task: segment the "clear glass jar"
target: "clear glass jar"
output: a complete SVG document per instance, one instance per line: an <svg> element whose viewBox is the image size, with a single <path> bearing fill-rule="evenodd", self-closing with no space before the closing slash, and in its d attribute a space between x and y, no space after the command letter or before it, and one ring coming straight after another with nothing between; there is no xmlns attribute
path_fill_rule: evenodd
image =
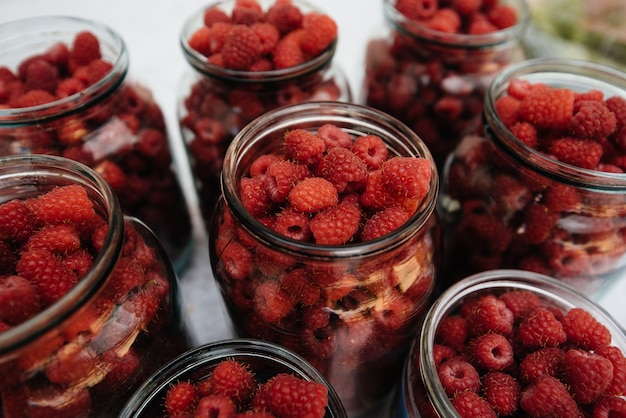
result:
<svg viewBox="0 0 626 418"><path fill-rule="evenodd" d="M234 137L244 126L263 113L282 106L319 100L351 101L352 96L349 84L342 70L333 60L337 44L337 38L321 53L308 61L292 67L261 71L233 70L215 65L189 45L189 39L196 30L204 25L204 11L210 8L217 8L230 15L237 2L233 0L225 0L206 5L188 18L181 31L180 40L183 52L189 66L180 83L178 113L182 135L188 153L203 218L207 222L220 194L220 175L226 150ZM303 1L297 0L292 2L302 13L323 12ZM265 11L273 4L274 0L263 0L258 2Z"/></svg>
<svg viewBox="0 0 626 418"><path fill-rule="evenodd" d="M123 214L113 191L103 179L88 167L69 159L55 156L31 155L0 157L0 206L19 200L27 207L60 188L78 185L82 187L93 204L95 215L84 222L84 230L73 221L63 224L83 230L79 247L60 254L55 251L33 247L34 232L25 243L6 236L4 227L2 235L2 280L18 274L36 286L40 307L19 320L3 312L0 336L0 387L1 403L6 417L22 414L29 416L79 417L114 416L119 412L133 389L165 362L188 349L188 337L182 316L177 278L163 247L146 225L137 219ZM46 277L65 277L63 271L69 268L77 279L76 283L57 299L45 302L41 285L54 290L54 284L45 285ZM56 256L54 264L49 264L48 258L41 258L44 268L24 275L27 252ZM20 210L7 211L2 209L6 222L19 219ZM12 287L3 282L0 289L4 302ZM47 205L54 213L59 204ZM15 302L22 300L26 292L21 292ZM7 248L12 249L13 259L7 256ZM76 212L83 213L82 207L74 206ZM22 224L22 231L32 229L27 225ZM66 241L58 238L59 245Z"/></svg>
<svg viewBox="0 0 626 418"><path fill-rule="evenodd" d="M222 176L223 194L210 223L209 246L212 269L238 335L276 342L302 355L325 375L338 393L350 417L366 411L381 403L390 392L400 371L409 342L419 326L419 319L427 308L435 289L440 257L440 230L435 208L438 192L438 179L436 169L428 150L415 133L395 119L376 110L348 103L318 102L284 107L267 113L245 127L233 141L227 152ZM281 152L283 134L288 130L303 129L313 133L329 122L356 136L377 135L383 140L391 155L429 159L432 172L429 191L410 218L396 230L371 241L331 245L312 244L286 237L261 223L244 208L238 188L239 181L259 155ZM320 292L318 298L312 301L304 297L291 304L288 299L279 305L287 307L281 316L264 312L263 296L268 287L281 283L281 276L300 277ZM246 267L236 272L226 254L233 251ZM276 302L267 301L274 309Z"/></svg>
<svg viewBox="0 0 626 418"><path fill-rule="evenodd" d="M389 418L434 418L459 416L445 391L438 374L433 348L441 342L437 337L438 328L443 320L451 315L459 315L459 308L463 302L490 294L498 296L510 291L530 292L538 297L542 306L565 314L573 308L579 308L591 313L593 317L609 330L612 339L610 345L618 348L622 353L626 353L626 339L623 328L601 307L574 289L553 278L537 273L519 270L498 269L481 273L467 277L445 290L433 304L425 317L421 331L414 341L403 372L402 380L389 413ZM521 386L522 390L530 383L523 382ZM517 366L524 358L516 358ZM576 347L575 343L570 343L569 348Z"/></svg>
<svg viewBox="0 0 626 418"><path fill-rule="evenodd" d="M519 80L572 90L578 93L586 93L595 90L602 92L605 100L614 96L626 98L626 74L614 69L590 62L558 59L535 59L509 67L496 78L488 90L485 103L485 136L467 136L451 156L446 168L440 209L444 220L447 239L446 245L449 271L446 275L451 281L479 271L497 268L516 268L535 271L563 280L590 295L608 279L621 275L626 262L626 242L623 237L626 214L626 174L587 169L558 161L544 151L539 151L520 140L507 128L496 108L496 101L507 93L507 87ZM545 220L545 233L534 233L541 218Z"/></svg>
<svg viewBox="0 0 626 418"><path fill-rule="evenodd" d="M278 345L254 339L231 339L206 344L190 350L169 362L144 382L142 386L138 388L121 413L120 418L133 418L161 416L163 412L163 404L167 390L175 383L185 381L196 383L210 376L217 365L223 361L231 359L246 364L255 375L260 383L280 373L286 373L294 375L305 380L324 384L328 390L328 402L325 418L347 418L346 413L334 389L320 373L300 356Z"/></svg>
<svg viewBox="0 0 626 418"><path fill-rule="evenodd" d="M176 173L164 118L149 89L127 76L129 68L129 55L125 44L119 35L99 22L64 16L42 16L6 23L0 26L1 81L0 96L0 155L35 153L64 156L90 166L103 176L114 189L125 212L146 222L163 243L178 272L186 265L192 244L191 219L183 192ZM85 54L84 63L75 59L72 52L81 50L73 44L78 36L90 32L98 41L100 60L92 50ZM26 106L12 97L12 93L44 89L52 101Z"/></svg>
<svg viewBox="0 0 626 418"><path fill-rule="evenodd" d="M383 32L373 36L366 46L364 79L361 88L359 102L381 110L403 121L418 134L430 149L441 171L448 155L463 137L480 129L482 106L486 89L495 75L509 64L522 60L524 56L519 44L531 17L526 0L506 0L498 3L513 7L517 15L517 21L513 26L483 34L469 34L464 26L469 23L462 21L463 29L456 33L449 33L428 27L429 18L420 19L408 17L396 8L398 0L382 0L386 26ZM436 8L430 2L422 7L430 14L435 13ZM441 10L450 11L450 7Z"/></svg>

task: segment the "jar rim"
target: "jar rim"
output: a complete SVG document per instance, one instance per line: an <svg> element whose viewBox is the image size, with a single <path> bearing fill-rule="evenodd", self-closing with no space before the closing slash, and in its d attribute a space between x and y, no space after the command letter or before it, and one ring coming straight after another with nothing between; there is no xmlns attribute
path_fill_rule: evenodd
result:
<svg viewBox="0 0 626 418"><path fill-rule="evenodd" d="M574 83L584 82L588 86L617 94L626 99L626 74L617 69L606 65L584 60L561 58L536 58L510 65L497 75L487 89L484 106L484 115L485 129L489 138L503 151L517 162L528 168L545 176L582 189L600 190L608 192L623 193L626 189L626 173L606 172L582 168L559 161L523 143L509 130L498 116L495 103L505 92L511 79L523 79L557 85L571 88Z"/></svg>
<svg viewBox="0 0 626 418"><path fill-rule="evenodd" d="M448 33L431 29L420 23L409 18L396 9L394 4L395 0L383 0L385 18L392 23L395 29L408 36L416 37L425 42L446 47L456 47L464 49L476 49L491 48L509 42L521 39L531 20L531 10L526 0L509 0L505 3L514 5L518 14L517 22L513 26L485 34L474 34Z"/></svg>
<svg viewBox="0 0 626 418"><path fill-rule="evenodd" d="M0 24L0 51L4 46L20 40L28 41L32 38L39 42L43 39L47 42L46 46L52 46L56 40L65 35L74 35L83 30L94 31L99 40L101 49L105 46L111 49L112 58L108 59L113 66L104 77L77 93L48 103L28 107L0 109L0 125L24 126L84 111L84 108L89 107L106 97L118 88L125 79L129 66L129 55L124 41L119 34L103 23L93 20L73 16L55 15L44 15L25 18Z"/></svg>
<svg viewBox="0 0 626 418"><path fill-rule="evenodd" d="M180 33L179 40L185 59L196 71L207 76L227 81L242 83L264 83L285 81L318 72L322 69L329 66L335 53L338 42L338 35L320 54L305 62L288 68L263 71L255 71L235 70L222 67L213 64L202 54L190 47L188 40L193 33L203 22L203 15L206 8L217 7L234 4L235 0L220 0L201 7L189 16L183 25ZM303 0L294 0L293 3L319 13L324 13L320 9Z"/></svg>
<svg viewBox="0 0 626 418"><path fill-rule="evenodd" d="M63 178L64 184L80 184L88 188L91 198L100 200L109 226L103 246L94 259L91 267L67 293L54 303L27 320L5 331L0 333L0 357L31 343L54 328L77 311L100 290L113 268L122 248L124 237L124 217L114 192L102 177L86 165L66 158L57 156L31 154L33 155L15 155L0 157L0 177L4 187L10 183L23 184L19 181L27 172L33 186L48 175L54 175ZM16 177L14 183L9 179ZM55 185L48 181L47 185Z"/></svg>
<svg viewBox="0 0 626 418"><path fill-rule="evenodd" d="M273 248L277 248L288 253L304 255L322 260L351 259L369 256L380 252L384 252L407 241L417 233L436 215L435 210L439 189L439 179L436 165L428 148L416 133L394 117L371 107L348 102L316 101L284 106L267 112L244 127L233 139L226 152L220 180L225 203L246 231ZM415 212L402 227L371 241L345 244L340 246L307 243L287 237L265 226L248 213L239 199L236 187L237 170L242 168L238 157L253 151L254 142L262 139L264 135L279 132L304 122L319 124L333 122L347 124L356 128L359 134L380 134L384 137L405 138L408 142L396 144L402 145L405 151L428 160L431 165L431 175L429 191Z"/></svg>

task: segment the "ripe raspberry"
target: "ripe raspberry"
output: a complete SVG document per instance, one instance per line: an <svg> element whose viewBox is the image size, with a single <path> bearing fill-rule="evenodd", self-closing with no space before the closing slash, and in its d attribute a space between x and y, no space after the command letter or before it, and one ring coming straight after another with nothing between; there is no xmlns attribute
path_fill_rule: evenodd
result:
<svg viewBox="0 0 626 418"><path fill-rule="evenodd" d="M521 101L510 94L506 96L503 96L497 99L495 103L495 109L497 114L500 119L509 129L517 123L520 122L520 116L519 116Z"/></svg>
<svg viewBox="0 0 626 418"><path fill-rule="evenodd" d="M220 262L224 269L226 274L236 280L242 280L248 277L252 269L252 265L253 257L249 250L247 249L237 241L230 241L221 254L219 254Z"/></svg>
<svg viewBox="0 0 626 418"><path fill-rule="evenodd" d="M442 384L445 391L448 396L454 396L459 393L467 391L474 392L478 392L480 388L480 376L479 374L472 364L459 358L454 358L441 364L437 370L438 376Z"/></svg>
<svg viewBox="0 0 626 418"><path fill-rule="evenodd" d="M0 321L9 325L17 325L37 314L40 310L39 296L35 287L31 285L30 281L20 276L11 275L9 276L0 276Z"/></svg>
<svg viewBox="0 0 626 418"><path fill-rule="evenodd" d="M468 343L468 348L471 357L474 363L482 368L493 370L504 370L513 364L513 349L510 342L503 335L494 333L488 333L475 338Z"/></svg>
<svg viewBox="0 0 626 418"><path fill-rule="evenodd" d="M251 164L249 169L249 173L251 177L260 177L264 176L270 164L278 160L279 159L276 155L272 154L263 154L254 160Z"/></svg>
<svg viewBox="0 0 626 418"><path fill-rule="evenodd" d="M492 293L479 298L472 306L466 317L469 334L476 336L488 333L496 333L504 335L508 335L512 333L514 318L513 313L509 310L504 302L497 299Z"/></svg>
<svg viewBox="0 0 626 418"><path fill-rule="evenodd" d="M31 90L26 92L10 102L10 107L18 108L31 107L37 106L53 102L57 99L54 95L43 90Z"/></svg>
<svg viewBox="0 0 626 418"><path fill-rule="evenodd" d="M314 305L320 299L320 288L310 280L308 273L303 269L295 269L280 276L280 285L294 300L303 305L308 306Z"/></svg>
<svg viewBox="0 0 626 418"><path fill-rule="evenodd" d="M302 418L306 417L315 418L323 418L328 400L328 392L326 387L318 382L306 381L295 376L281 373L275 376L261 386L258 391L253 402L254 406L264 409L282 418Z"/></svg>
<svg viewBox="0 0 626 418"><path fill-rule="evenodd" d="M517 22L517 14L514 8L509 5L505 4L498 4L489 10L487 14L488 20L495 26L499 29L503 29L508 28L514 26Z"/></svg>
<svg viewBox="0 0 626 418"><path fill-rule="evenodd" d="M458 33L461 26L461 19L458 13L451 8L438 8L431 18L426 21L426 27L431 30L447 33Z"/></svg>
<svg viewBox="0 0 626 418"><path fill-rule="evenodd" d="M18 199L14 199L0 205L0 239L20 243L26 240L33 233L34 227L33 216L24 201Z"/></svg>
<svg viewBox="0 0 626 418"><path fill-rule="evenodd" d="M477 252L488 255L497 255L505 252L511 243L513 238L513 231L499 219L493 215L480 213L473 214L469 213L462 219L457 228L457 233L459 236L459 240L471 242Z"/></svg>
<svg viewBox="0 0 626 418"><path fill-rule="evenodd" d="M337 147L350 148L353 144L351 135L336 125L331 123L326 123L318 128L317 135L319 138L323 140L327 148Z"/></svg>
<svg viewBox="0 0 626 418"><path fill-rule="evenodd" d="M270 208L270 200L266 193L265 182L261 176L249 178L245 177L241 178L239 185L240 189L239 195L242 204L248 213L257 218L267 215Z"/></svg>
<svg viewBox="0 0 626 418"><path fill-rule="evenodd" d="M319 55L322 52L336 39L338 30L336 22L328 15L314 12L310 12L304 15L302 25L305 31L301 46L302 51L312 57Z"/></svg>
<svg viewBox="0 0 626 418"><path fill-rule="evenodd" d="M503 301L508 309L513 313L514 322L522 318L531 311L541 305L541 301L537 295L533 292L522 290L510 290L500 295L499 299Z"/></svg>
<svg viewBox="0 0 626 418"><path fill-rule="evenodd" d="M201 398L198 403L194 417L235 417L237 413L237 407L232 400L227 397L214 395L210 395Z"/></svg>
<svg viewBox="0 0 626 418"><path fill-rule="evenodd" d="M247 365L235 360L229 359L220 362L215 368L210 376L212 393L216 395L227 397L231 399L235 404L244 404L250 400L257 384L254 375Z"/></svg>
<svg viewBox="0 0 626 418"><path fill-rule="evenodd" d="M269 23L263 22L251 24L251 29L256 33L261 43L261 55L266 55L271 53L280 39L280 34L278 29L273 25ZM270 65L269 70L273 69L269 60Z"/></svg>
<svg viewBox="0 0 626 418"><path fill-rule="evenodd" d="M32 235L26 243L25 250L41 249L49 251L57 254L68 253L78 249L81 245L80 238L75 228L66 224L58 225L46 225Z"/></svg>
<svg viewBox="0 0 626 418"><path fill-rule="evenodd" d="M225 67L231 69L245 71L256 61L260 58L263 47L259 38L255 31L248 26L240 24L236 24L231 29L226 38L223 46L221 52Z"/></svg>
<svg viewBox="0 0 626 418"><path fill-rule="evenodd" d="M292 187L300 180L308 176L309 173L304 173L301 166L285 160L276 160L268 166L264 177L265 185L267 194L273 202L283 202L287 197L291 191Z"/></svg>
<svg viewBox="0 0 626 418"><path fill-rule="evenodd" d="M552 311L544 307L540 307L533 310L520 322L519 326L518 339L523 346L530 348L556 347L563 343L567 340L567 335L563 329L562 324L555 317Z"/></svg>
<svg viewBox="0 0 626 418"><path fill-rule="evenodd" d="M27 203L36 217L44 224L77 223L87 222L95 216L95 212L92 202L88 196L86 191L81 185L68 185L54 188L46 194L40 196L36 199L27 200Z"/></svg>
<svg viewBox="0 0 626 418"><path fill-rule="evenodd" d="M522 382L531 383L537 380L540 376L545 375L551 376L556 378L560 378L563 371L563 366L565 359L565 352L561 348L553 347L547 347L531 352L525 355L519 366L519 376Z"/></svg>
<svg viewBox="0 0 626 418"><path fill-rule="evenodd" d="M409 218L408 214L401 208L397 207L391 207L376 213L367 220L364 225L361 234L361 241L370 241L392 232L396 230L407 222Z"/></svg>
<svg viewBox="0 0 626 418"><path fill-rule="evenodd" d="M609 109L616 117L616 130L621 129L626 126L626 100L622 97L618 96L614 96L609 98L604 102Z"/></svg>
<svg viewBox="0 0 626 418"><path fill-rule="evenodd" d="M600 418L621 417L626 416L626 399L619 397L603 397L594 404L593 413L593 418Z"/></svg>
<svg viewBox="0 0 626 418"><path fill-rule="evenodd" d="M451 400L452 404L461 418L473 418L477 417L492 418L497 418L496 414L488 402L478 394L473 392L461 392Z"/></svg>
<svg viewBox="0 0 626 418"><path fill-rule="evenodd" d="M544 88L546 89L535 90L520 102L519 113L522 118L541 129L553 129L558 130L565 129L567 125L572 117L574 108L574 94L572 90L563 88Z"/></svg>
<svg viewBox="0 0 626 418"><path fill-rule="evenodd" d="M500 372L490 372L483 376L482 381L481 389L483 396L491 406L497 414L504 416L512 415L518 408L521 389L520 385L514 377L506 373Z"/></svg>
<svg viewBox="0 0 626 418"><path fill-rule="evenodd" d="M352 202L348 199L344 199L341 203L334 207L316 214L310 223L310 228L317 244L328 245L342 245L353 239L358 231L361 223L362 214L360 206L357 202Z"/></svg>
<svg viewBox="0 0 626 418"><path fill-rule="evenodd" d="M41 297L41 301L44 306L48 306L64 295L77 283L78 279L75 274L60 261L51 253L45 250L32 250L23 253L16 266L16 270L19 275L31 281L37 289Z"/></svg>
<svg viewBox="0 0 626 418"><path fill-rule="evenodd" d="M618 396L622 396L626 395L626 358L620 348L613 346L608 346L593 350L595 353L610 360L613 366L613 379L606 391L605 395Z"/></svg>
<svg viewBox="0 0 626 418"><path fill-rule="evenodd" d="M299 29L291 32L279 40L272 54L272 59L275 69L283 69L293 67L301 64L306 61L300 45L300 40L304 35L305 33L303 29Z"/></svg>
<svg viewBox="0 0 626 418"><path fill-rule="evenodd" d="M281 2L277 1L269 7L266 13L266 19L268 23L274 25L282 35L292 31L301 27L303 16L300 8L295 5L290 1L285 1Z"/></svg>
<svg viewBox="0 0 626 418"><path fill-rule="evenodd" d="M581 139L600 139L608 136L615 132L617 125L615 114L611 112L604 102L592 100L585 100L576 102L573 116L569 122L568 126L568 130L572 132L575 137Z"/></svg>
<svg viewBox="0 0 626 418"><path fill-rule="evenodd" d="M276 217L276 222L273 229L280 234L292 239L305 242L309 241L311 235L310 222L308 214L296 210L292 207L288 206L279 213Z"/></svg>
<svg viewBox="0 0 626 418"><path fill-rule="evenodd" d="M458 356L458 353L452 348L448 346L440 344L434 344L433 349L433 353L434 365L436 369L439 369L439 366L445 362L450 360Z"/></svg>
<svg viewBox="0 0 626 418"><path fill-rule="evenodd" d="M565 380L574 399L580 404L587 404L591 403L602 396L613 380L613 366L611 361L599 355L594 353L576 349L572 349L567 351L564 364L565 376Z"/></svg>
<svg viewBox="0 0 626 418"><path fill-rule="evenodd" d="M527 242L531 244L540 244L546 241L550 236L553 230L557 224L560 218L560 214L550 211L546 205L542 204L529 204L524 211L524 236Z"/></svg>
<svg viewBox="0 0 626 418"><path fill-rule="evenodd" d="M415 199L420 202L429 191L431 174L431 165L429 161L423 158L401 157L392 157L385 161L382 166L382 181L389 190L396 195L411 199Z"/></svg>
<svg viewBox="0 0 626 418"><path fill-rule="evenodd" d="M363 161L349 149L341 147L332 147L322 159L319 169L319 175L333 184L339 193L343 193L350 183L360 183L366 180L367 174L367 167Z"/></svg>
<svg viewBox="0 0 626 418"><path fill-rule="evenodd" d="M527 122L521 121L522 122L517 122L508 127L513 135L522 142L529 147L535 149L538 147L538 137L536 128L531 124Z"/></svg>
<svg viewBox="0 0 626 418"><path fill-rule="evenodd" d="M553 212L565 212L577 210L580 206L581 202L581 197L577 189L567 185L559 184L555 184L546 190L544 197L545 203L549 210Z"/></svg>
<svg viewBox="0 0 626 418"><path fill-rule="evenodd" d="M581 308L574 307L568 311L561 321L569 342L575 344L581 348L588 350L595 350L607 346L611 343L611 336L610 331L589 312Z"/></svg>
<svg viewBox="0 0 626 418"><path fill-rule="evenodd" d="M522 390L520 397L520 407L531 416L536 417L578 417L582 415L575 400L571 396L564 385L554 377L548 376L542 376L536 382L531 384Z"/></svg>
<svg viewBox="0 0 626 418"><path fill-rule="evenodd" d="M563 162L569 164L586 169L594 169L599 163L602 157L603 153L602 145L598 142L573 138L563 138L552 141L550 145L549 151L554 157Z"/></svg>
<svg viewBox="0 0 626 418"><path fill-rule="evenodd" d="M412 20L417 20L429 18L433 15L438 8L438 4L437 0L397 0L394 7L402 14Z"/></svg>
<svg viewBox="0 0 626 418"><path fill-rule="evenodd" d="M452 6L457 11L459 15L464 16L468 16L472 15L480 10L483 4L483 0L454 0Z"/></svg>
<svg viewBox="0 0 626 418"><path fill-rule="evenodd" d="M296 302L280 287L279 283L271 281L266 281L258 285L255 290L253 300L255 312L265 321L269 323L277 321L290 313Z"/></svg>
<svg viewBox="0 0 626 418"><path fill-rule="evenodd" d="M230 18L227 13L220 8L215 6L213 6L206 9L203 14L203 22L205 26L210 28L214 23L219 22L228 23L230 22Z"/></svg>
<svg viewBox="0 0 626 418"><path fill-rule="evenodd" d="M88 65L91 61L101 58L100 46L98 38L92 33L87 31L83 31L76 34L73 40L70 52L70 59L75 68L78 67Z"/></svg>
<svg viewBox="0 0 626 418"><path fill-rule="evenodd" d="M141 364L141 359L135 350L131 347L126 353L120 356L113 350L108 350L102 353L99 358L99 362L107 372L105 376L96 387L97 392L111 393L111 391L116 390L135 376L139 371Z"/></svg>
<svg viewBox="0 0 626 418"><path fill-rule="evenodd" d="M58 83L58 70L44 59L36 59L29 63L26 69L24 84L25 91L38 90L46 91L51 94L55 94Z"/></svg>
<svg viewBox="0 0 626 418"><path fill-rule="evenodd" d="M379 136L373 135L364 135L356 139L352 145L352 151L364 161L370 169L375 170L381 167L388 157L388 150L383 140Z"/></svg>
<svg viewBox="0 0 626 418"><path fill-rule="evenodd" d="M283 140L288 150L290 156L300 163L306 163L320 159L326 147L324 141L312 133L304 129L294 129L285 133Z"/></svg>
<svg viewBox="0 0 626 418"><path fill-rule="evenodd" d="M260 4L255 0L237 0L231 13L231 19L234 23L251 26L253 24L264 20L264 14Z"/></svg>
<svg viewBox="0 0 626 418"><path fill-rule="evenodd" d="M196 407L198 400L198 394L193 384L185 381L186 382L179 382L169 388L165 398L165 410L172 416L183 416L186 414L192 414Z"/></svg>
<svg viewBox="0 0 626 418"><path fill-rule="evenodd" d="M332 183L324 178L316 177L310 177L298 182L289 193L288 199L292 207L298 211L312 213L331 208L338 204L338 192Z"/></svg>
<svg viewBox="0 0 626 418"><path fill-rule="evenodd" d="M465 346L468 334L466 319L458 315L449 315L442 319L438 325L436 335L437 340L443 344L449 346L459 352L463 352L465 350Z"/></svg>

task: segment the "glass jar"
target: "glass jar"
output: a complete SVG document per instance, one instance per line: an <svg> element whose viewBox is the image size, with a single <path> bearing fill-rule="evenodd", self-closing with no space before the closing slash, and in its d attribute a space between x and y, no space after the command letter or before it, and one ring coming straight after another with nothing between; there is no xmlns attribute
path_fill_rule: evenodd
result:
<svg viewBox="0 0 626 418"><path fill-rule="evenodd" d="M382 0L386 29L368 42L365 55L365 73L359 101L388 113L404 122L418 134L430 149L440 171L448 155L463 137L480 129L482 106L486 89L493 78L501 69L514 62L522 60L524 55L519 43L531 17L525 0L504 0L498 3L514 9L517 17L514 25L501 29L491 26L492 33L470 34L468 27L474 18L470 16L460 18L451 6L437 10L436 2L430 2L405 10L406 4L400 0ZM435 21L448 21L446 14L455 14L461 26L453 33L448 33L451 29L437 25ZM475 13L475 20L484 19L488 12L482 10Z"/></svg>
<svg viewBox="0 0 626 418"><path fill-rule="evenodd" d="M186 265L192 246L191 219L183 192L175 171L164 117L150 90L127 76L129 65L128 49L119 35L99 22L64 16L42 16L1 24L0 29L0 79L0 155L35 153L64 156L90 166L106 179L113 188L125 212L146 222L161 240L178 272Z"/></svg>
<svg viewBox="0 0 626 418"><path fill-rule="evenodd" d="M381 403L390 392L400 371L409 342L419 326L419 320L434 294L440 254L440 230L435 208L438 191L438 178L435 165L427 149L415 133L395 119L373 109L348 103L318 102L284 107L267 113L244 128L232 142L227 152L222 177L223 194L210 223L209 246L212 269L237 335L276 342L302 355L322 372L334 387L350 416L367 411ZM370 241L349 242L341 245L326 245L304 242L277 232L252 215L243 205L238 185L242 176L247 175L253 161L261 155L284 152L282 134L299 128L314 133L326 124L333 124L356 137L376 135L381 138L391 155L428 159L431 172L428 192L407 221L394 231ZM284 292L292 292L292 297L283 298Z"/></svg>
<svg viewBox="0 0 626 418"><path fill-rule="evenodd" d="M178 382L185 381L195 384L209 377L217 366L224 360L234 360L249 366L259 384L280 373L289 373L304 380L324 384L328 390L328 404L326 410L325 418L343 418L348 417L336 393L319 371L312 366L300 356L278 345L254 339L229 339L210 343L190 350L169 362L145 381L128 402L122 412L119 418L132 418L162 416L165 396L169 388Z"/></svg>
<svg viewBox="0 0 626 418"><path fill-rule="evenodd" d="M163 247L146 225L137 219L123 214L114 193L107 183L90 168L72 160L55 156L30 155L0 157L0 209L4 219L0 242L2 253L0 340L0 403L5 416L103 417L117 415L133 389L165 362L188 349L188 337L182 316L177 278ZM86 192L82 198L72 198L71 203L63 203L57 191L77 188ZM92 203L93 212L84 216L87 211L85 201ZM20 303L27 305L23 314L15 306ZM15 225L17 233L11 234L11 225ZM26 217L33 222L20 222Z"/></svg>
<svg viewBox="0 0 626 418"><path fill-rule="evenodd" d="M626 353L626 339L623 328L602 308L569 286L556 279L537 273L519 270L492 270L467 277L445 290L433 304L425 317L421 331L414 341L403 372L402 381L388 416L395 418L425 418L456 417L460 416L445 391L437 371L438 363L434 353L441 342L438 329L443 321L450 316L463 315L459 310L461 305L469 300L476 300L487 295L495 295L497 298L508 292L528 292L534 295L542 306L565 315L573 308L585 310L590 314L609 331L611 339L610 345L618 348L622 354ZM520 346L515 358L516 365L509 371L512 375L524 360L524 356L534 353L523 353ZM563 344L563 350L582 349L575 343L569 341ZM519 376L515 377L520 380L521 392L533 384L524 380ZM514 321L515 327L523 320L521 316ZM591 411L595 402L585 406ZM552 399L556 404L560 399Z"/></svg>
<svg viewBox="0 0 626 418"><path fill-rule="evenodd" d="M521 83L543 84L572 91L576 94L594 94L588 92L601 91L605 100L614 97L626 98L626 74L611 68L584 61L554 59L535 59L509 67L496 78L488 90L485 103L485 136L466 136L451 157L446 168L440 209L444 220L447 240L446 260L450 271L446 275L452 281L476 272L498 268L517 268L539 272L565 281L591 296L608 279L621 275L625 264L626 243L623 236L626 213L626 175L602 157L604 168L588 169L558 160L549 152L522 140L523 131L514 135L501 116L498 100ZM607 139L605 143L608 151L613 140Z"/></svg>
<svg viewBox="0 0 626 418"><path fill-rule="evenodd" d="M291 67L258 71L235 70L215 65L208 58L192 48L188 42L193 34L204 25L204 11L213 8L219 9L230 16L238 1L227 0L209 4L192 14L183 26L180 38L182 49L189 66L180 83L178 113L182 135L188 153L203 218L207 222L220 194L220 175L226 150L235 135L253 119L270 110L287 105L319 100L351 101L352 96L348 82L342 70L333 60L337 44L337 38L318 55L307 61ZM298 0L291 2L302 14L323 12L303 1ZM257 2L266 13L275 1L264 0Z"/></svg>

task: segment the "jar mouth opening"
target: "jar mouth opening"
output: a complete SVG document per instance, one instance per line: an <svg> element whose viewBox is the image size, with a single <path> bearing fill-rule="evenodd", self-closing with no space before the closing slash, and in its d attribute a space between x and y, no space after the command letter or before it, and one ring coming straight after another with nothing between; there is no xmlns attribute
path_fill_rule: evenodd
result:
<svg viewBox="0 0 626 418"><path fill-rule="evenodd" d="M221 178L221 184L225 203L247 232L270 247L277 248L288 253L304 255L322 260L363 257L386 251L405 242L428 223L434 214L439 190L439 179L436 165L430 151L418 136L401 122L393 117L366 106L350 103L318 101L286 106L270 111L256 119L241 130L232 141L226 153ZM377 134L384 138L409 138L410 144L396 143L406 155L426 158L431 164L430 188L428 192L414 213L403 226L387 234L367 242L349 243L337 246L304 242L289 238L265 226L248 212L239 199L236 184L242 173L242 164L238 156L259 153L255 150L256 140L262 140L264 136L283 132L287 129L305 125L312 130L328 122L350 128L352 135Z"/></svg>
<svg viewBox="0 0 626 418"><path fill-rule="evenodd" d="M498 74L488 88L484 105L485 128L489 136L501 150L521 164L545 176L582 189L601 190L609 192L623 193L626 187L626 173L606 172L582 168L556 160L546 154L527 145L516 137L499 118L496 109L496 101L505 94L511 80L520 79L547 84L554 87L574 88L582 82L586 89L599 89L606 94L617 95L626 99L626 76L618 70L604 65L582 60L571 59L537 58L511 65Z"/></svg>
<svg viewBox="0 0 626 418"><path fill-rule="evenodd" d="M127 48L122 38L110 28L102 23L96 21L70 16L38 16L5 23L0 25L0 52L14 54L35 45L42 48L41 51L33 51L21 57L22 60L43 52L46 48L51 47L56 43L63 42L69 47L74 36L79 32L85 30L93 32L99 40L103 58L112 64L112 68L99 80L80 91L69 96L46 103L34 106L15 108L0 108L0 124L5 125L18 126L31 125L44 119L61 117L80 112L116 90L124 80L128 71L129 59ZM21 61L12 62L16 68Z"/></svg>
<svg viewBox="0 0 626 418"><path fill-rule="evenodd" d="M0 175L3 185L0 189L21 187L18 193L25 193L26 197L35 196L29 193L35 190L38 185L45 184L51 188L62 185L79 184L85 187L97 210L108 222L108 229L103 246L94 259L91 267L65 295L31 318L5 331L0 333L0 356L10 353L14 350L27 345L48 332L76 312L100 290L113 268L122 247L124 236L123 216L116 197L108 184L94 171L80 163L62 157L43 155L14 155L0 158ZM27 171L29 183L24 185L23 180ZM63 180L58 182L51 181L51 175Z"/></svg>
<svg viewBox="0 0 626 418"><path fill-rule="evenodd" d="M505 3L515 7L517 14L517 22L513 26L485 34L474 34L448 33L431 29L419 22L413 20L409 18L396 9L394 5L395 0L384 0L384 11L386 19L393 24L394 28L405 35L413 37L417 37L422 41L446 47L456 47L466 49L475 49L490 48L501 44L520 39L523 35L531 20L531 12L527 2L524 0L511 0Z"/></svg>

